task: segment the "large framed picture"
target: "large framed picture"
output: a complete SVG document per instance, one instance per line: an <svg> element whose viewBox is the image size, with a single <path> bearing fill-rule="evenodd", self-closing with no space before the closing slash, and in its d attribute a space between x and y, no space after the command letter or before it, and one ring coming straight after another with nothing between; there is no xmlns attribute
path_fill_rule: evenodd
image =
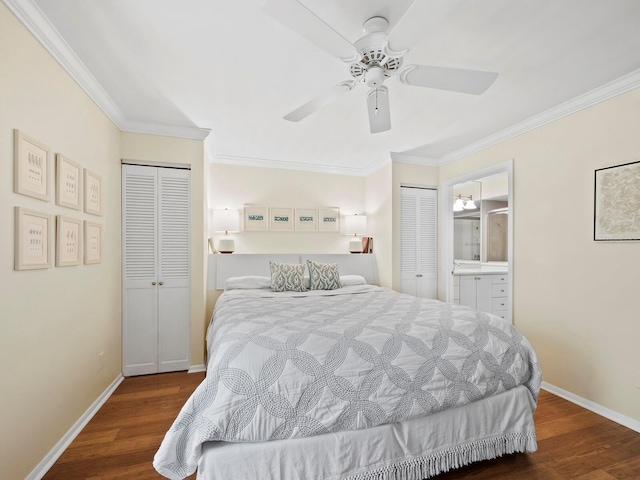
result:
<svg viewBox="0 0 640 480"><path fill-rule="evenodd" d="M594 215L594 241L640 241L640 161L595 170Z"/></svg>
<svg viewBox="0 0 640 480"><path fill-rule="evenodd" d="M52 231L51 216L46 214L20 207L15 207L15 228L14 269L19 270L44 269L51 267L51 247L50 236Z"/></svg>
<svg viewBox="0 0 640 480"><path fill-rule="evenodd" d="M97 223L90 222L85 220L84 223L84 264L97 264L102 262L102 225Z"/></svg>
<svg viewBox="0 0 640 480"><path fill-rule="evenodd" d="M77 210L81 210L82 206L82 195L81 190L82 178L82 168L71 160L58 153L56 156L56 204L58 205Z"/></svg>
<svg viewBox="0 0 640 480"><path fill-rule="evenodd" d="M56 216L56 267L81 265L82 261L81 250L82 252L83 221L60 215Z"/></svg>
<svg viewBox="0 0 640 480"><path fill-rule="evenodd" d="M293 231L294 227L294 221L293 208L270 207L270 231Z"/></svg>
<svg viewBox="0 0 640 480"><path fill-rule="evenodd" d="M244 231L268 231L269 225L268 207L264 206L246 205L244 207Z"/></svg>
<svg viewBox="0 0 640 480"><path fill-rule="evenodd" d="M50 187L51 182L50 155L50 149L41 143L16 129L14 132L14 192L49 202L51 196Z"/></svg>
<svg viewBox="0 0 640 480"><path fill-rule="evenodd" d="M102 206L103 202L102 191L102 178L97 174L86 169L84 169L84 212L98 216L102 216Z"/></svg>
<svg viewBox="0 0 640 480"><path fill-rule="evenodd" d="M295 208L295 231L309 232L318 231L318 225L317 210L308 208Z"/></svg>
<svg viewBox="0 0 640 480"><path fill-rule="evenodd" d="M333 207L323 207L318 209L318 230L321 232L340 232L340 213L339 208Z"/></svg>

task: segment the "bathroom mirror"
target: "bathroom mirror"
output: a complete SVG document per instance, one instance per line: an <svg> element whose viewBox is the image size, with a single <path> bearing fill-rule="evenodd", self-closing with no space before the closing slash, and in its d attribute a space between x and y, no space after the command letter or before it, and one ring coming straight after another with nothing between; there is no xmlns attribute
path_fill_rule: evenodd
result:
<svg viewBox="0 0 640 480"><path fill-rule="evenodd" d="M505 172L476 180L453 185L454 201L454 261L466 263L508 262L508 176Z"/></svg>

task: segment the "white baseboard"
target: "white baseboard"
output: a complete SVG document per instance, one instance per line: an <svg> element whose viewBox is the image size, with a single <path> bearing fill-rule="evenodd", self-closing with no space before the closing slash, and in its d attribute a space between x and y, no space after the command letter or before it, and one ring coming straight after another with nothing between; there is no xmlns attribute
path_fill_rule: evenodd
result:
<svg viewBox="0 0 640 480"><path fill-rule="evenodd" d="M582 407L628 428L640 433L640 421L634 419L619 413L579 396L543 381L541 387L545 390L551 393L567 400Z"/></svg>
<svg viewBox="0 0 640 480"><path fill-rule="evenodd" d="M24 480L41 480L44 476L66 449L98 411L124 379L120 373L107 388L93 403L66 433L40 462Z"/></svg>
<svg viewBox="0 0 640 480"><path fill-rule="evenodd" d="M188 369L188 373L195 373L202 372L206 372L206 366L203 364L199 364L197 365L193 365Z"/></svg>

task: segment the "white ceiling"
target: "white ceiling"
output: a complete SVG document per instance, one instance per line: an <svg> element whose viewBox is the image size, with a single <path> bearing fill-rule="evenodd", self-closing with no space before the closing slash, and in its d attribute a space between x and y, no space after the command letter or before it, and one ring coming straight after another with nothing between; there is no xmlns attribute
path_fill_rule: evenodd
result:
<svg viewBox="0 0 640 480"><path fill-rule="evenodd" d="M35 2L130 124L151 124L175 127L212 129L206 144L219 161L348 172L361 172L392 151L434 160L451 159L464 148L640 69L640 0L462 0L449 16L437 22L405 57L405 62L499 72L498 79L481 97L410 86L389 78L385 84L389 88L392 130L377 134L369 134L364 85L357 85L354 90L297 124L283 120L283 115L344 80L350 79L347 65L263 12L264 0L2 0L9 5ZM377 15L387 16L393 26L412 0L299 0L351 41L356 39L364 19Z"/></svg>

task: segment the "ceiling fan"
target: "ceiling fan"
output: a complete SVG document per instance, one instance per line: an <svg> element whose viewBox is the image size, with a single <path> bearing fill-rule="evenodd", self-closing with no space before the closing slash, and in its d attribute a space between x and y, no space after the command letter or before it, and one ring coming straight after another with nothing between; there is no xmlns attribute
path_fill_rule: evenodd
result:
<svg viewBox="0 0 640 480"><path fill-rule="evenodd" d="M381 16L374 16L365 20L362 27L363 36L353 43L350 42L298 0L268 0L264 6L265 12L277 20L348 64L352 79L344 81L284 116L286 120L298 122L352 90L360 82L371 88L366 94L371 134L386 131L391 129L388 88L383 84L387 78L395 77L403 84L478 95L483 94L494 82L499 75L493 72L424 65L403 65L404 57L426 31L436 26L461 0L415 0L390 32L388 20Z"/></svg>

